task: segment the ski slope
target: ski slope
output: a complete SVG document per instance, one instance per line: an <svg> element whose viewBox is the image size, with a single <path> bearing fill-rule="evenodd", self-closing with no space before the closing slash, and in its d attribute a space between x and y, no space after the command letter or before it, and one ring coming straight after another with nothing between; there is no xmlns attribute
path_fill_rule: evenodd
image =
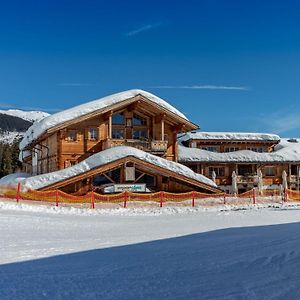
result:
<svg viewBox="0 0 300 300"><path fill-rule="evenodd" d="M0 299L193 299L299 299L300 255L300 215L298 206L280 206L261 209L256 207L245 210L230 210L222 208L210 210L185 208L126 209L88 210L26 205L0 201Z"/></svg>

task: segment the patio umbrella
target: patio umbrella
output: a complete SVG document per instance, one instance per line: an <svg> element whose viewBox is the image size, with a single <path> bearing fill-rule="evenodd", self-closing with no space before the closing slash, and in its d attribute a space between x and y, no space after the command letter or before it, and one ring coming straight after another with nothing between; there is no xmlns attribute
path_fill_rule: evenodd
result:
<svg viewBox="0 0 300 300"><path fill-rule="evenodd" d="M260 168L257 172L258 178L258 191L260 195L262 194L263 190L263 176L261 171Z"/></svg>
<svg viewBox="0 0 300 300"><path fill-rule="evenodd" d="M233 171L232 174L232 192L235 196L236 195L238 190L237 185L237 176L235 171Z"/></svg>
<svg viewBox="0 0 300 300"><path fill-rule="evenodd" d="M287 178L287 174L285 170L282 172L282 186L284 190L288 189Z"/></svg>
<svg viewBox="0 0 300 300"><path fill-rule="evenodd" d="M212 171L212 176L211 174L213 182L216 183L216 175L215 171Z"/></svg>

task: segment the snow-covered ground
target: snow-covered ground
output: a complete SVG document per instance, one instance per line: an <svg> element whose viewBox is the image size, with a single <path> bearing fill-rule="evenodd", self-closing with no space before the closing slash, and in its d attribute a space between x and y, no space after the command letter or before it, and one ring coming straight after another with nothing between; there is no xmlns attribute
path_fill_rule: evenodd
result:
<svg viewBox="0 0 300 300"><path fill-rule="evenodd" d="M244 210L222 207L210 209L196 208L170 208L133 209L85 210L73 208L60 208L21 204L2 200L0 206L0 299L193 299L299 299L300 255L300 206L281 205L277 204L269 208L250 206Z"/></svg>

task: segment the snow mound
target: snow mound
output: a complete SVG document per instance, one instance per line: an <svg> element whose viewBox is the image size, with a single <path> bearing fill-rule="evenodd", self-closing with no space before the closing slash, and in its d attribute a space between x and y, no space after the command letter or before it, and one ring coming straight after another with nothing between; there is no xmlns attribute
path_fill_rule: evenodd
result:
<svg viewBox="0 0 300 300"><path fill-rule="evenodd" d="M134 97L138 95L141 95L162 107L167 110L186 120L188 119L180 112L175 108L169 104L164 100L148 92L138 89L134 89L107 96L103 98L96 100L80 105L74 107L55 114L51 115L32 125L27 131L23 139L20 144L20 149L23 149L34 140L40 136L46 131L50 128L71 120L98 110L103 109L114 104L121 102Z"/></svg>
<svg viewBox="0 0 300 300"><path fill-rule="evenodd" d="M168 170L211 186L216 187L216 184L208 178L200 174L195 173L189 168L179 163L173 162L135 148L126 146L119 146L96 153L85 160L71 167L61 170L49 173L39 175L24 179L22 182L22 186L30 189L39 189L64 180L78 175L116 160L131 156Z"/></svg>
<svg viewBox="0 0 300 300"><path fill-rule="evenodd" d="M26 178L30 177L31 175L27 173L14 173L5 176L1 178L0 179L0 185L15 185L20 182Z"/></svg>

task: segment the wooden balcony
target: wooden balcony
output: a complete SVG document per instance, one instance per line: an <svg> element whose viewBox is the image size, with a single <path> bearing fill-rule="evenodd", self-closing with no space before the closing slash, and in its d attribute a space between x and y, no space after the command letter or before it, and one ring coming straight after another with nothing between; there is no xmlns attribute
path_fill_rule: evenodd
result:
<svg viewBox="0 0 300 300"><path fill-rule="evenodd" d="M108 139L103 142L103 150L118 146L129 146L148 152L158 153L162 153L166 152L168 142L166 141L154 140L148 141L132 139Z"/></svg>

